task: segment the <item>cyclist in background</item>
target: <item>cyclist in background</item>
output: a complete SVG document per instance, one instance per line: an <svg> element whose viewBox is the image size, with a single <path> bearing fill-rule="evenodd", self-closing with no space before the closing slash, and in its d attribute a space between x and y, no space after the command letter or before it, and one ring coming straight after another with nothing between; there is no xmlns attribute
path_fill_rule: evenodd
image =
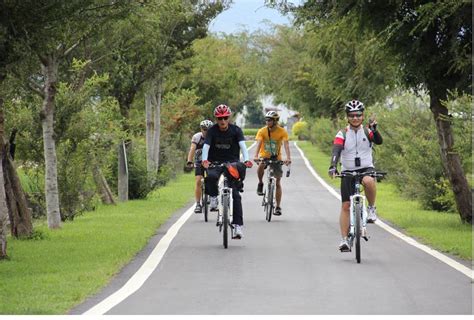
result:
<svg viewBox="0 0 474 320"><path fill-rule="evenodd" d="M268 111L265 116L266 125L257 132L256 139L257 143L254 161L258 162L259 159L273 159L282 160L281 149L282 144L284 145L286 156L284 163L288 166L291 162L291 158L288 139L288 132L278 124L279 116L277 112L273 111ZM282 192L281 179L283 172L281 164L276 164L270 164L273 168L276 180L276 206L274 214L278 216L282 214L281 205ZM265 163L261 162L260 163L257 170L258 179L257 194L261 196L264 195L263 190L263 179L265 167Z"/></svg>
<svg viewBox="0 0 474 320"><path fill-rule="evenodd" d="M221 174L225 168L220 167L208 168L211 162L217 162L221 163L226 162L237 162L237 168L241 171L245 172L246 167L251 169L252 163L249 159L248 152L245 143L245 139L241 128L233 124L229 123L232 112L228 106L222 104L215 107L214 114L217 124L213 125L208 131L203 148L202 157L202 165L205 169L209 168L207 177L205 181L206 191L210 197L210 211L216 211L218 203L218 181ZM242 227L243 223L243 213L240 192L241 187L232 183L233 213L233 221L231 222L234 230L233 235L233 239L241 239L243 235ZM240 150L244 159L245 166L240 163Z"/></svg>
<svg viewBox="0 0 474 320"><path fill-rule="evenodd" d="M328 173L333 179L337 172L337 163L341 158L342 171L349 171L366 172L374 170L372 151L372 144L382 144L382 137L377 129L377 121L373 118L369 123L369 127L363 127L364 113L364 104L357 100L351 100L345 105L345 109L349 125L338 132L334 140L331 162ZM350 226L350 218L349 214L350 206L350 197L354 192L354 185L351 177L343 177L341 180L341 195L342 205L340 215L340 229L342 237L339 247L340 252L349 251L350 247L347 238ZM375 179L366 175L362 181L368 202L368 222L371 223L375 222L377 218L375 205L376 191Z"/></svg>
<svg viewBox="0 0 474 320"><path fill-rule="evenodd" d="M201 199L202 187L201 182L203 174L201 164L202 149L207 134L207 130L213 125L212 121L208 120L203 120L200 124L201 131L194 134L191 140L191 144L187 159L187 166L191 168L194 166L195 170L195 193L196 205L194 211L196 213L202 213L202 208Z"/></svg>

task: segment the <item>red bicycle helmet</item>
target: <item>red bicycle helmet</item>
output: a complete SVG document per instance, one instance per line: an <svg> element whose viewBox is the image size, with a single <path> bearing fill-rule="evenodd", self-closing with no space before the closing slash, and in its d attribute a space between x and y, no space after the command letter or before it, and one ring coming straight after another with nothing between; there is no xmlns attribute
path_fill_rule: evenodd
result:
<svg viewBox="0 0 474 320"><path fill-rule="evenodd" d="M223 104L219 104L214 110L214 116L217 117L227 117L231 115L232 113L231 109L227 106Z"/></svg>

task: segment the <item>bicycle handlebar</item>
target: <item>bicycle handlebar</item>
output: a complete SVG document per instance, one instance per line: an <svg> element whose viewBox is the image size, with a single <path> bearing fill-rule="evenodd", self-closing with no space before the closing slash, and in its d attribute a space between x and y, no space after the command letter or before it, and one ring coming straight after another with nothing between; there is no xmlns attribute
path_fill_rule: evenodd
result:
<svg viewBox="0 0 474 320"><path fill-rule="evenodd" d="M225 167L228 165L226 164L235 163L241 163L245 164L244 163L239 161L235 161L221 162L216 161L209 163L209 168L221 167Z"/></svg>
<svg viewBox="0 0 474 320"><path fill-rule="evenodd" d="M263 159L259 159L255 161L258 164L262 162L265 164L274 164L274 163L283 165L284 163L285 165L285 162L281 160L275 160L264 158Z"/></svg>
<svg viewBox="0 0 474 320"><path fill-rule="evenodd" d="M378 172L374 171L364 172L360 172L352 171L354 172L346 171L344 172L339 173L341 174L336 174L335 177L340 177L338 178L347 177L355 177L353 178L359 177L370 176L376 178L381 178L388 174L386 173L388 172Z"/></svg>

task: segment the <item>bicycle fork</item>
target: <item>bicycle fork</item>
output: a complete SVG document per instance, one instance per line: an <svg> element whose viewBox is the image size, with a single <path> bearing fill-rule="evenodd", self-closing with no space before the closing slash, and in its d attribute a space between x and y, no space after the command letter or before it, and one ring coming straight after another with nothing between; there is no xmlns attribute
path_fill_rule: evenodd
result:
<svg viewBox="0 0 474 320"><path fill-rule="evenodd" d="M368 215L366 207L366 200L365 196L358 194L351 196L351 201L354 205L350 206L350 233L352 239L355 235L355 214L354 210L355 206L360 204L362 205L361 228L361 236L364 240L368 241L370 239L368 238L366 225L367 227L367 219Z"/></svg>

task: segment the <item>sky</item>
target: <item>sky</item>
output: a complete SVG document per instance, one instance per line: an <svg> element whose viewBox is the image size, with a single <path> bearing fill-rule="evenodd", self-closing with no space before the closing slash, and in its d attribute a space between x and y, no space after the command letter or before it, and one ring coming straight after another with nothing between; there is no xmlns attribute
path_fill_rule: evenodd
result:
<svg viewBox="0 0 474 320"><path fill-rule="evenodd" d="M231 6L231 8L223 12L212 21L209 28L211 32L215 32L234 33L245 30L252 32L259 29L268 30L268 27L262 22L266 19L275 24L290 24L289 18L282 15L275 9L271 9L264 6L264 0L234 0L234 2Z"/></svg>

